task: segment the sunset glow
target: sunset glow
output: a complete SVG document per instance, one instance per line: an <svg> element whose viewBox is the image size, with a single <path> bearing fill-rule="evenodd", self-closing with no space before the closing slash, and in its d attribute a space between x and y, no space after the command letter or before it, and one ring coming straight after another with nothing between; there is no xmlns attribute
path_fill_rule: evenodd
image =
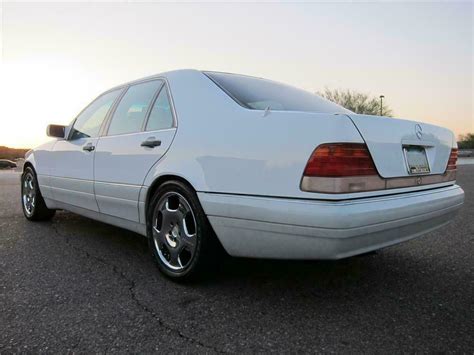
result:
<svg viewBox="0 0 474 355"><path fill-rule="evenodd" d="M408 118L445 126L460 134L474 131L473 100L473 3L323 3L303 4L247 3L233 4L131 3L2 3L2 46L0 114L0 145L15 147L32 147L47 140L45 129L48 123L68 124L83 107L104 90L126 81L172 69L192 68L234 72L269 78L291 84L314 92L326 87L358 90L377 96L383 93L396 118Z"/></svg>

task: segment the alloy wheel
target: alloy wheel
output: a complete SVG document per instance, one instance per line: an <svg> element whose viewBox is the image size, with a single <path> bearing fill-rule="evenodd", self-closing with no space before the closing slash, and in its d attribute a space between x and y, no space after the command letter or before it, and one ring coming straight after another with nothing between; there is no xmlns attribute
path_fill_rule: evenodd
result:
<svg viewBox="0 0 474 355"><path fill-rule="evenodd" d="M36 201L35 181L34 177L31 173L27 173L24 177L22 187L22 200L24 208L28 216L33 215Z"/></svg>
<svg viewBox="0 0 474 355"><path fill-rule="evenodd" d="M154 245L161 262L170 269L174 271L180 271L185 269L191 262L195 254L197 246L197 226L195 217L189 202L180 194L176 192L168 192L162 196L156 205L153 216L152 232Z"/></svg>

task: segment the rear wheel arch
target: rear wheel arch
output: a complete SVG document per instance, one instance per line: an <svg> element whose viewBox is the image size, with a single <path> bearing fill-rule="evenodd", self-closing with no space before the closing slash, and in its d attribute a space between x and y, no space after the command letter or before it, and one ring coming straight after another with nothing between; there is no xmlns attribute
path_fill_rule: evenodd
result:
<svg viewBox="0 0 474 355"><path fill-rule="evenodd" d="M184 178L180 176L171 174L166 175L162 175L155 179L148 189L145 202L145 214L146 222L148 225L148 220L149 206L152 199L155 193L162 184L169 181L178 181L186 185L191 188L196 193L196 189Z"/></svg>

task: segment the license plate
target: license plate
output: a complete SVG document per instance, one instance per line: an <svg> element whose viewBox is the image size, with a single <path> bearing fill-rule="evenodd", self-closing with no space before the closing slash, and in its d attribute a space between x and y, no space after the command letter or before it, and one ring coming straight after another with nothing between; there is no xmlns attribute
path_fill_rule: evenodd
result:
<svg viewBox="0 0 474 355"><path fill-rule="evenodd" d="M430 170L424 147L410 146L404 148L408 169L410 174L422 174L429 173Z"/></svg>

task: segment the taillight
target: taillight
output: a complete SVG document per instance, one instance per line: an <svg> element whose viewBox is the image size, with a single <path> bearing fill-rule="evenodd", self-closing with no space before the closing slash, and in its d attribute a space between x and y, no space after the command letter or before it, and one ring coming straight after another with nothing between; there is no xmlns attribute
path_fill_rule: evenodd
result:
<svg viewBox="0 0 474 355"><path fill-rule="evenodd" d="M458 150L457 148L452 148L451 151L447 166L446 171L453 171L457 170L457 166Z"/></svg>
<svg viewBox="0 0 474 355"><path fill-rule="evenodd" d="M304 176L329 177L369 176L372 175L378 175L374 163L366 145L362 143L332 143L319 145L312 154L308 162L304 171Z"/></svg>
<svg viewBox="0 0 474 355"><path fill-rule="evenodd" d="M422 176L418 175L385 179L378 175L376 168L366 145L359 143L331 143L320 145L314 150L305 167L300 186L302 191L336 194L361 192L392 189L449 182L454 183L456 176L456 165L458 150L453 148L451 152L445 174Z"/></svg>
<svg viewBox="0 0 474 355"><path fill-rule="evenodd" d="M328 193L346 193L385 189L385 182L378 174L375 166L366 144L360 143L330 143L318 146L314 151L308 161L304 171L301 183L301 190L306 191Z"/></svg>

